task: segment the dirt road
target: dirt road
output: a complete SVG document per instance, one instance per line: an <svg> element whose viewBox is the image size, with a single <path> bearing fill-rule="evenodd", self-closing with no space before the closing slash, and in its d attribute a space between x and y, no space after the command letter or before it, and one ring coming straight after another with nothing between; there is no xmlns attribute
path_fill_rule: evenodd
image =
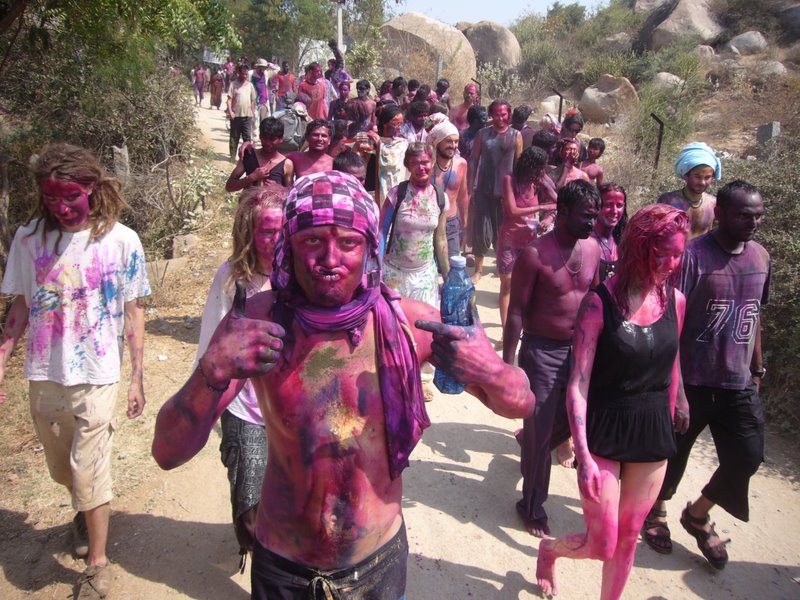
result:
<svg viewBox="0 0 800 600"><path fill-rule="evenodd" d="M219 433L213 432L205 449L190 463L172 472L161 472L148 455L155 416L162 403L178 388L191 371L203 302L215 268L227 255L228 224L202 233L203 241L183 262L159 273L157 301L148 312L145 370L148 405L142 419L127 422L121 409L114 464L118 497L114 500L109 552L116 565L113 599L191 598L199 600L248 599L249 576L237 574L237 550L231 525L227 482L218 455ZM538 540L524 533L513 507L521 488L517 445L512 434L521 424L495 416L471 396L437 397L427 406L433 423L412 457L412 466L405 472L403 509L409 533L408 598L413 599L526 599L540 596L533 582ZM744 524L717 510L714 517L723 536L732 538L730 563L722 573L709 568L675 518L684 504L698 494L716 464L713 446L707 437L699 441L678 494L670 507L675 548L672 556L659 556L641 543L625 596L630 599L800 599L800 488L797 445L770 434L766 463L752 481L752 522ZM69 497L50 481L29 426L14 430L5 424L0 434L19 438L16 452L0 458L0 567L0 598L70 598L73 581L84 565L68 556ZM554 465L548 508L555 533L581 530L582 520L574 472ZM591 561L563 561L556 567L563 599L598 598L601 564ZM197 120L222 169L227 169L227 136L221 112L200 108ZM491 340L500 336L497 298L499 279L488 275L479 283L477 297L481 317ZM8 401L24 405L24 394L19 392Z"/></svg>

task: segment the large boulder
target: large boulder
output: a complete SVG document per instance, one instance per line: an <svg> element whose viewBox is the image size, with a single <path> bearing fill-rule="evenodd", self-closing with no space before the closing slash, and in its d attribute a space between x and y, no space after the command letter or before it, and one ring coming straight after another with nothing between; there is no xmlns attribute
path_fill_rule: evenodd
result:
<svg viewBox="0 0 800 600"><path fill-rule="evenodd" d="M462 29L458 27L466 37L472 47L478 64L485 63L499 63L503 66L510 68L516 67L519 63L521 58L521 47L514 34L507 28L495 22L484 20L474 24L470 25Z"/></svg>
<svg viewBox="0 0 800 600"><path fill-rule="evenodd" d="M774 60L769 60L758 65L756 72L760 75L765 77L770 76L781 76L787 74L787 68L780 61Z"/></svg>
<svg viewBox="0 0 800 600"><path fill-rule="evenodd" d="M708 0L679 0L669 16L654 29L648 44L652 50L659 50L673 44L680 38L687 35L695 36L702 43L711 42L723 32L722 28L714 19L709 9Z"/></svg>
<svg viewBox="0 0 800 600"><path fill-rule="evenodd" d="M762 33L757 31L749 31L736 36L724 45L724 50L736 49L740 55L751 55L760 53L767 49L768 44L766 39Z"/></svg>
<svg viewBox="0 0 800 600"><path fill-rule="evenodd" d="M577 108L586 120L599 123L607 123L615 121L617 117L638 107L639 103L639 98L633 86L627 78L603 74L597 83L585 90Z"/></svg>
<svg viewBox="0 0 800 600"><path fill-rule="evenodd" d="M382 67L397 68L407 76L430 82L435 82L437 61L441 58L442 64L440 76L450 79L452 89L458 89L476 76L476 64L475 55L467 38L456 28L416 12L409 12L392 19L382 25L380 29L387 42L381 58Z"/></svg>
<svg viewBox="0 0 800 600"><path fill-rule="evenodd" d="M661 90L674 92L679 90L684 86L685 82L683 79L678 76L668 72L659 72L653 77L652 84L656 89Z"/></svg>

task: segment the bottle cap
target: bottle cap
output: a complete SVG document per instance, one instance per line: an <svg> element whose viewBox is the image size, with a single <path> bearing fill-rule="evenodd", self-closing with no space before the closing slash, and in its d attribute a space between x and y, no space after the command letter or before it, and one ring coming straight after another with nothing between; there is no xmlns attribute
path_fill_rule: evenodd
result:
<svg viewBox="0 0 800 600"><path fill-rule="evenodd" d="M466 268L466 257L460 256L451 256L449 258L450 266L457 268Z"/></svg>

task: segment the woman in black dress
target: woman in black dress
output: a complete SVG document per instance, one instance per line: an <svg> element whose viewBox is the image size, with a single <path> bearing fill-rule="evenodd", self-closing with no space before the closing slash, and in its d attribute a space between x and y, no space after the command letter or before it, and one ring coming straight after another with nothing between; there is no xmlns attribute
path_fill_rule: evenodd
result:
<svg viewBox="0 0 800 600"><path fill-rule="evenodd" d="M671 274L679 268L689 228L688 218L684 212L658 203L641 209L631 219L622 237L617 274L586 295L579 312L573 342L573 364L567 390L567 405L578 465L578 480L587 531L555 539L545 539L540 543L536 578L544 594L556 594L554 559L561 557L598 559L604 562L600 599L620 599L632 566L638 534L661 486L668 458L675 453L673 414L679 387L678 343L685 309L685 297L668 283Z"/></svg>

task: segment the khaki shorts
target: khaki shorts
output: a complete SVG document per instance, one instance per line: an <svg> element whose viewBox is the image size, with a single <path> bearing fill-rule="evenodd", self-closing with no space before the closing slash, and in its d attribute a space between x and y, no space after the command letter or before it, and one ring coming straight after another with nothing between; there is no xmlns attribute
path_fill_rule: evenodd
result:
<svg viewBox="0 0 800 600"><path fill-rule="evenodd" d="M31 412L36 430L44 451L49 471L53 480L67 487L71 491L73 509L85 512L112 500L112 483L110 469L112 448L111 443L115 427L114 412L118 391L118 383L103 385L83 385L65 386L49 381L29 381L29 391Z"/></svg>

